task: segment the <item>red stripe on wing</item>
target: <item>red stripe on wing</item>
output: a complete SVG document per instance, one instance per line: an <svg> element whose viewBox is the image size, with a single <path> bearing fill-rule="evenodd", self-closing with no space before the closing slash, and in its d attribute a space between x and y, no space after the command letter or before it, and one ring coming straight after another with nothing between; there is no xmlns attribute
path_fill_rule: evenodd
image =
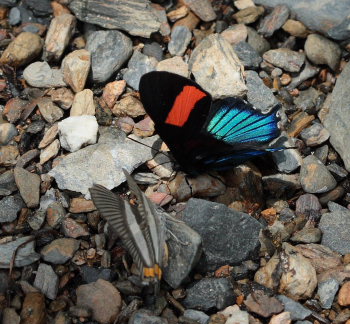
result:
<svg viewBox="0 0 350 324"><path fill-rule="evenodd" d="M181 127L185 124L188 119L191 112L194 108L197 102L208 95L194 86L184 86L184 87L180 94L177 96L172 108L169 113L165 121L165 123Z"/></svg>

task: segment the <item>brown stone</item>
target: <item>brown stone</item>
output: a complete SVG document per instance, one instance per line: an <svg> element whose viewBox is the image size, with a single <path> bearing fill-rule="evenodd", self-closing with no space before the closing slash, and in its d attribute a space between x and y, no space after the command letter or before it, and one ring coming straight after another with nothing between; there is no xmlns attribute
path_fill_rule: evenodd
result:
<svg viewBox="0 0 350 324"><path fill-rule="evenodd" d="M62 264L72 258L74 254L79 248L79 241L75 239L71 238L59 238L61 239L56 239L49 244L44 247L40 252L43 259L48 262L55 264Z"/></svg>
<svg viewBox="0 0 350 324"><path fill-rule="evenodd" d="M212 7L211 2L212 1L206 0L199 1L197 0L183 0L186 5L189 6L192 11L203 21L208 22L213 20L217 17Z"/></svg>
<svg viewBox="0 0 350 324"><path fill-rule="evenodd" d="M117 81L109 82L105 87L102 96L102 98L108 107L111 108L114 106L118 99L120 95L124 92L126 85L126 81L124 80L121 80Z"/></svg>
<svg viewBox="0 0 350 324"><path fill-rule="evenodd" d="M305 38L308 34L307 28L306 28L304 24L299 21L291 19L288 19L282 27L282 29L291 35L296 37Z"/></svg>
<svg viewBox="0 0 350 324"><path fill-rule="evenodd" d="M291 315L290 312L284 312L277 315L272 316L271 321L270 319L269 324L288 324L292 323L291 319Z"/></svg>
<svg viewBox="0 0 350 324"><path fill-rule="evenodd" d="M255 22L264 12L264 8L262 6L258 6L256 7L249 7L245 9L241 10L233 15L233 18L239 23L246 24L250 24Z"/></svg>
<svg viewBox="0 0 350 324"><path fill-rule="evenodd" d="M40 197L40 186L41 180L39 175L30 172L22 168L16 167L14 170L14 175L16 184L19 189L21 195L27 206L27 207L32 208L38 206Z"/></svg>
<svg viewBox="0 0 350 324"><path fill-rule="evenodd" d="M296 137L300 134L302 130L310 125L315 118L313 115L309 115L305 112L300 112L293 116L292 121L287 130L287 132L290 137Z"/></svg>
<svg viewBox="0 0 350 324"><path fill-rule="evenodd" d="M42 40L39 35L28 32L22 32L9 44L3 53L0 59L0 64L8 64L17 67L22 66L29 63L37 57L40 53L43 47Z"/></svg>
<svg viewBox="0 0 350 324"><path fill-rule="evenodd" d="M0 166L12 166L16 164L19 153L18 149L16 146L12 146L8 145L9 146L0 146Z"/></svg>
<svg viewBox="0 0 350 324"><path fill-rule="evenodd" d="M58 134L58 124L56 123L50 127L45 133L43 138L40 142L38 147L41 149L45 148L47 146L52 143Z"/></svg>
<svg viewBox="0 0 350 324"><path fill-rule="evenodd" d="M60 141L57 139L56 139L41 152L40 157L40 164L44 164L45 163L58 154L60 147Z"/></svg>
<svg viewBox="0 0 350 324"><path fill-rule="evenodd" d="M248 31L247 27L243 24L237 24L232 26L231 26L225 30L221 33L221 36L226 40L232 45L233 45L246 40L248 36Z"/></svg>
<svg viewBox="0 0 350 324"><path fill-rule="evenodd" d="M71 218L67 218L63 221L62 225L62 229L66 237L77 238L82 236L86 236L89 235L89 231L85 228L84 228L83 224L80 224L73 219Z"/></svg>
<svg viewBox="0 0 350 324"><path fill-rule="evenodd" d="M58 202L52 202L48 207L46 211L46 218L48 225L54 228L55 227L61 223L64 218L66 214L66 213L62 205Z"/></svg>
<svg viewBox="0 0 350 324"><path fill-rule="evenodd" d="M69 211L72 213L81 213L90 212L96 210L96 208L92 200L87 200L83 198L80 197L71 199L70 204Z"/></svg>
<svg viewBox="0 0 350 324"><path fill-rule="evenodd" d="M71 87L74 92L78 92L83 90L87 79L91 64L91 60L90 53L84 49L80 49L70 53L63 59L61 68L63 73L63 78L66 83Z"/></svg>
<svg viewBox="0 0 350 324"><path fill-rule="evenodd" d="M15 123L19 120L24 109L28 103L29 102L25 100L21 100L21 99L17 97L9 100L7 102L4 109L3 114L10 123Z"/></svg>
<svg viewBox="0 0 350 324"><path fill-rule="evenodd" d="M195 14L190 11L187 16L175 22L175 23L173 26L173 28L177 26L185 26L191 31L195 29L198 24L199 24L200 20Z"/></svg>
<svg viewBox="0 0 350 324"><path fill-rule="evenodd" d="M72 105L74 99L74 95L72 91L70 89L66 88L62 88L54 89L50 91L51 98L54 103L55 103L61 108L65 110L69 109Z"/></svg>
<svg viewBox="0 0 350 324"><path fill-rule="evenodd" d="M57 106L53 103L51 99L47 97L43 97L38 100L38 105L40 112L45 120L49 123L53 124L53 123L57 121L63 117L63 111Z"/></svg>
<svg viewBox="0 0 350 324"><path fill-rule="evenodd" d="M146 118L135 124L133 129L133 133L138 136L141 137L147 137L152 136L155 130L154 126L154 122L152 121L150 117L146 117Z"/></svg>
<svg viewBox="0 0 350 324"><path fill-rule="evenodd" d="M342 286L339 291L338 297L338 301L339 305L344 306L349 306L350 304L350 281L346 281Z"/></svg>
<svg viewBox="0 0 350 324"><path fill-rule="evenodd" d="M76 93L70 112L70 116L78 116L89 115L94 116L96 111L94 102L93 97L93 93L90 89L86 89L77 93Z"/></svg>
<svg viewBox="0 0 350 324"><path fill-rule="evenodd" d="M187 78L189 75L189 70L188 63L184 62L181 56L174 56L174 57L160 61L157 65L156 68L157 71L165 71L178 74Z"/></svg>
<svg viewBox="0 0 350 324"><path fill-rule="evenodd" d="M65 14L69 14L71 13L68 8L64 6L64 5L57 1L52 1L51 4L52 10L53 8L53 13L54 17L56 17Z"/></svg>
<svg viewBox="0 0 350 324"><path fill-rule="evenodd" d="M274 314L278 314L284 310L284 306L279 300L274 297L270 297L265 294L262 290L257 290L248 295L247 299L244 302L248 309L248 310L266 318L271 316Z"/></svg>
<svg viewBox="0 0 350 324"><path fill-rule="evenodd" d="M87 307L91 309L93 314L93 319L101 323L113 323L117 317L119 313L121 308L121 304L122 300L119 291L109 282L102 279L98 279L97 281L89 284L79 286L76 291L77 299L77 306L82 307Z"/></svg>
<svg viewBox="0 0 350 324"><path fill-rule="evenodd" d="M21 315L21 324L46 324L46 318L45 299L44 295L38 292L29 292L25 297L22 308Z"/></svg>
<svg viewBox="0 0 350 324"><path fill-rule="evenodd" d="M180 7L167 13L167 16L170 21L173 22L177 21L177 20L182 18L186 16L189 12L189 8L188 7L184 5L185 6L180 6Z"/></svg>
<svg viewBox="0 0 350 324"><path fill-rule="evenodd" d="M141 102L135 97L130 95L128 95L116 103L113 108L112 111L115 116L129 116L134 118L137 117L145 115L146 113Z"/></svg>

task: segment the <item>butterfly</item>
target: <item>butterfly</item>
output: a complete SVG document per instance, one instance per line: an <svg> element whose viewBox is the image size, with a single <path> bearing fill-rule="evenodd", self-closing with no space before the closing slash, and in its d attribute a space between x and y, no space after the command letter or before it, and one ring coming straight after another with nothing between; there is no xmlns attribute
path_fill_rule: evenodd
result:
<svg viewBox="0 0 350 324"><path fill-rule="evenodd" d="M278 126L280 105L276 105L269 113L265 114L257 110L250 104L240 98L234 97L213 101L211 95L191 80L176 74L167 72L154 71L145 74L141 77L139 88L141 101L147 113L154 122L156 131L169 148L176 161L187 174L194 175L213 170L225 170L242 163L251 158L281 149L282 148L269 148L267 144L280 135L280 130Z"/></svg>
<svg viewBox="0 0 350 324"><path fill-rule="evenodd" d="M162 277L162 270L164 257L166 253L165 232L164 222L157 211L126 170L123 169L130 191L134 194L137 199L137 205L132 205L101 185L95 185L89 189L92 199L99 212L121 239L124 245L132 257L134 262L139 270L140 276L142 281L148 283L158 283Z"/></svg>

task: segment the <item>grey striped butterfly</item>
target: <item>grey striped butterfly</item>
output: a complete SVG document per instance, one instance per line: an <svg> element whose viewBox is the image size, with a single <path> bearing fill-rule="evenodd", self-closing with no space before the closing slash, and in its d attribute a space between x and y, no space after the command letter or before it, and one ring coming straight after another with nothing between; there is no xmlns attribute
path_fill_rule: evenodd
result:
<svg viewBox="0 0 350 324"><path fill-rule="evenodd" d="M165 253L165 226L160 214L156 210L153 205L139 188L136 183L127 171L123 169L130 191L137 197L137 205L132 205L101 185L95 185L89 189L93 202L100 213L118 235L132 257L139 270L141 279L146 282L157 282L161 279L162 275L163 257Z"/></svg>

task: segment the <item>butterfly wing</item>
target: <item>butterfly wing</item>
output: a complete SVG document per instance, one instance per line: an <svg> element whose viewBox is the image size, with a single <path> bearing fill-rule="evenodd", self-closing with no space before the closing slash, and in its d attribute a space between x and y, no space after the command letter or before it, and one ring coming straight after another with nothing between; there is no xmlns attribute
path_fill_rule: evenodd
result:
<svg viewBox="0 0 350 324"><path fill-rule="evenodd" d="M147 113L154 122L156 131L168 146L177 161L180 165L185 166L190 163L188 154L199 138L209 112L212 100L210 95L194 82L177 74L166 72L150 72L142 76L139 87L141 100Z"/></svg>

